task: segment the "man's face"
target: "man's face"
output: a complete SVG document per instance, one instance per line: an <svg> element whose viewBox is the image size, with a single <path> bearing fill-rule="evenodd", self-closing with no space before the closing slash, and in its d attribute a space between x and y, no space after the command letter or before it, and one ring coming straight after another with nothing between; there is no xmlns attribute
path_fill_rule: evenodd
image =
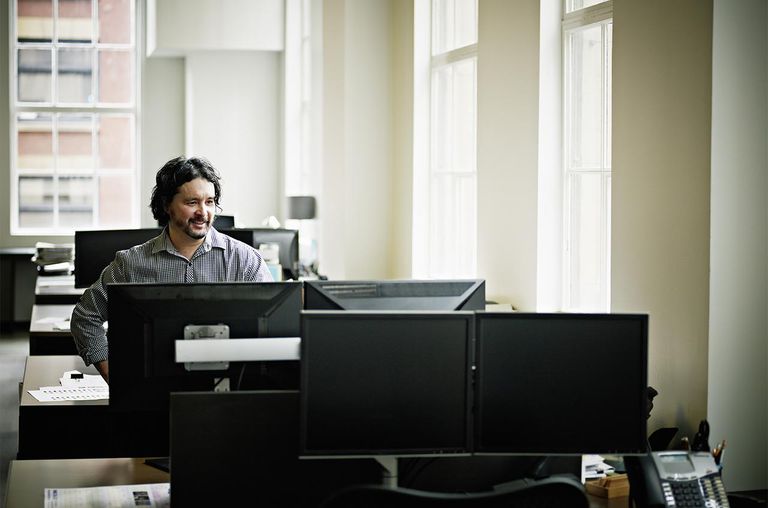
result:
<svg viewBox="0 0 768 508"><path fill-rule="evenodd" d="M178 232L182 232L192 239L198 240L204 238L209 230L215 215L215 189L213 183L203 178L196 178L180 186L166 210L169 216L169 228Z"/></svg>

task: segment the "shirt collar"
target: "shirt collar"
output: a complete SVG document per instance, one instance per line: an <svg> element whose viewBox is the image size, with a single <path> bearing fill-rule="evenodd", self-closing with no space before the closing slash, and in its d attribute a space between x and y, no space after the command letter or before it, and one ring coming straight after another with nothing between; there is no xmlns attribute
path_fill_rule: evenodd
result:
<svg viewBox="0 0 768 508"><path fill-rule="evenodd" d="M168 226L163 229L163 232L154 239L152 247L152 255L162 251L166 251L171 253L178 254L177 250L172 243L169 235ZM202 245L203 249L203 252L208 252L213 248L227 249L227 243L223 237L212 225Z"/></svg>

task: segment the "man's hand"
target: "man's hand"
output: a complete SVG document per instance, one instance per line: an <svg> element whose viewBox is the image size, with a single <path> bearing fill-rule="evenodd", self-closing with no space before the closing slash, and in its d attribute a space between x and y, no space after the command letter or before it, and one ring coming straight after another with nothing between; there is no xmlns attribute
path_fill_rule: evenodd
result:
<svg viewBox="0 0 768 508"><path fill-rule="evenodd" d="M94 364L96 368L101 375L108 384L109 382L109 373L108 362L109 361L105 360L103 361L97 362Z"/></svg>

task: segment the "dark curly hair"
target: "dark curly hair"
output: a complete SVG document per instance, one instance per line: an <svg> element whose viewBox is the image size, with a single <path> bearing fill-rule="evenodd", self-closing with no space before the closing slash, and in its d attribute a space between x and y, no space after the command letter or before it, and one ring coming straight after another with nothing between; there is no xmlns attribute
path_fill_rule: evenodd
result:
<svg viewBox="0 0 768 508"><path fill-rule="evenodd" d="M215 201L217 212L221 210L219 206L221 191L219 174L209 161L201 157L193 157L187 158L180 156L166 162L156 175L156 184L152 192L150 207L154 217L161 226L166 226L170 218L166 210L181 185L197 178L202 178L212 183L215 190Z"/></svg>

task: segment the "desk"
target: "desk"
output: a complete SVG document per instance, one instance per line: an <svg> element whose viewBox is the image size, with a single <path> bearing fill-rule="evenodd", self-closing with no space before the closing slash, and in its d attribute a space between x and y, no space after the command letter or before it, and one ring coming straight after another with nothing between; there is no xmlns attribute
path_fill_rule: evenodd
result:
<svg viewBox="0 0 768 508"><path fill-rule="evenodd" d="M49 276L37 276L35 286L35 304L76 304L84 292L86 288L76 289L74 286L74 275L53 275Z"/></svg>
<svg viewBox="0 0 768 508"><path fill-rule="evenodd" d="M30 345L30 355L77 355L77 350L73 338L69 329L59 329L55 326L60 322L68 321L74 308L75 304L57 305L42 305L34 304L32 312L29 331Z"/></svg>
<svg viewBox="0 0 768 508"><path fill-rule="evenodd" d="M100 457L109 456L110 446L110 431L108 405L108 400L81 401L39 402L27 392L43 386L59 386L59 379L64 371L75 370L90 374L98 374L94 366L86 367L79 356L29 356L26 361L19 412L18 451L18 459Z"/></svg>
<svg viewBox="0 0 768 508"><path fill-rule="evenodd" d="M170 481L169 474L144 464L144 459L136 458L109 458L105 459L72 459L11 461L8 476L5 504L6 508L15 508L35 506L42 507L44 502L44 488L49 487L69 488L135 484L166 483Z"/></svg>

